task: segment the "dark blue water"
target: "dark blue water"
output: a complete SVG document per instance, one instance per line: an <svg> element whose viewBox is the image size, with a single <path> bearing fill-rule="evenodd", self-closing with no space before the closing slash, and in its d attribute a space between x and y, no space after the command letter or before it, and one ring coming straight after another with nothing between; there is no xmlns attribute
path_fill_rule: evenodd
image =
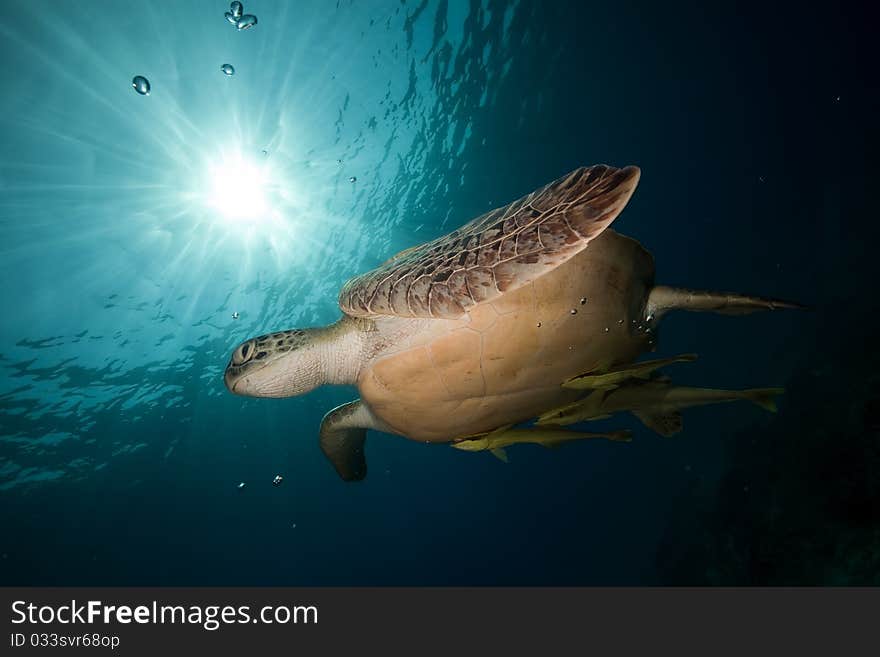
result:
<svg viewBox="0 0 880 657"><path fill-rule="evenodd" d="M853 7L753 4L505 2L497 0L245 2L260 23L239 33L223 20L223 1L69 2L3 2L2 39L0 161L0 584L463 584L874 583L880 568L880 470L876 291L878 91L865 17ZM552 451L529 445L510 449L511 462L371 432L366 445L371 474L359 484L342 483L317 448L317 429L325 411L356 396L354 388L324 388L294 400L243 399L226 393L221 376L231 349L243 339L272 330L326 324L337 319L336 292L345 281L408 246L436 237L575 168L599 162L642 167L640 188L613 227L640 240L655 256L659 283L739 291L805 302L812 310L733 317L676 313L663 321L658 356L695 351L701 359L675 369L676 382L711 387L788 386L778 416L741 404L687 410L683 434L664 440L626 417L601 426L634 428L636 440L626 445L588 441ZM150 78L152 93L139 97L129 84L137 73Z"/></svg>

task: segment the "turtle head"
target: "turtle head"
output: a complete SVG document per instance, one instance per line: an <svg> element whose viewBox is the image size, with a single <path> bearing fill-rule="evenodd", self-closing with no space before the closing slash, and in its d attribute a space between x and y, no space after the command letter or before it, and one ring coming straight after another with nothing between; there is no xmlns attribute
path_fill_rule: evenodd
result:
<svg viewBox="0 0 880 657"><path fill-rule="evenodd" d="M358 336L349 323L341 321L326 327L288 330L254 337L238 345L233 351L224 373L224 382L229 392L245 396L278 398L302 395L323 384L351 384L355 382L360 361Z"/></svg>
<svg viewBox="0 0 880 657"><path fill-rule="evenodd" d="M318 349L320 341L315 339L319 329L294 329L263 335L246 340L235 348L225 370L224 381L229 391L235 394L254 397L289 397L303 394L322 384L324 379Z"/></svg>

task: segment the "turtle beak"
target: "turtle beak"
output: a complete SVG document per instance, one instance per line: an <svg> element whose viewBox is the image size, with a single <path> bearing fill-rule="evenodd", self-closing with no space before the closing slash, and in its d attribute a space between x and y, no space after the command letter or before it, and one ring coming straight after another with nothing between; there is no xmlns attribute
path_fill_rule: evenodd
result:
<svg viewBox="0 0 880 657"><path fill-rule="evenodd" d="M227 388L231 393L236 394L235 386L238 382L235 377L232 373L230 367L227 368L224 374L224 382Z"/></svg>

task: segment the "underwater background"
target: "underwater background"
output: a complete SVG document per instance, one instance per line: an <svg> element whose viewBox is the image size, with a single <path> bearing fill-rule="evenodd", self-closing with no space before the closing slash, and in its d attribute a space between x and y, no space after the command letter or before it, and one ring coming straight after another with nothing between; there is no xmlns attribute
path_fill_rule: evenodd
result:
<svg viewBox="0 0 880 657"><path fill-rule="evenodd" d="M239 32L222 16L229 4L213 0L131 2L3 1L0 34L0 299L0 584L214 585L519 584L880 584L880 359L877 305L877 80L868 18L857 4L804 5L466 0L252 0L244 5L259 23ZM685 410L683 433L665 440L624 415L595 426L635 430L630 444L587 441L552 450L526 445L510 449L511 462L373 432L367 438L368 477L355 485L341 482L318 448L317 429L326 410L357 397L354 388L321 388L303 397L276 400L233 397L221 378L231 350L242 340L268 331L326 324L338 318L337 291L347 279L585 164L640 165L642 183L613 228L639 240L656 258L658 283L742 292L798 301L811 308L739 317L675 312L663 321L656 357L696 351L701 359L669 370L676 383L719 388L786 386L777 415L744 403ZM135 74L151 81L149 96L131 89Z"/></svg>

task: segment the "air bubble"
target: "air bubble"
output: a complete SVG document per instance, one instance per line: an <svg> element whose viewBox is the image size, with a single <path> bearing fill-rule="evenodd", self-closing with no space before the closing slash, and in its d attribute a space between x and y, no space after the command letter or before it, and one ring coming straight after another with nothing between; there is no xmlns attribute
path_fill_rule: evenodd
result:
<svg viewBox="0 0 880 657"><path fill-rule="evenodd" d="M540 328L542 327L542 323L540 322L541 321L537 322L537 327Z"/></svg>
<svg viewBox="0 0 880 657"><path fill-rule="evenodd" d="M251 28L256 25L258 21L256 15L247 14L239 18L236 24L236 28L240 31L245 30Z"/></svg>
<svg viewBox="0 0 880 657"><path fill-rule="evenodd" d="M228 76L232 76L235 74L235 70L233 66L230 64L223 64L220 68L223 73Z"/></svg>
<svg viewBox="0 0 880 657"><path fill-rule="evenodd" d="M236 488L239 490L244 489L246 485L245 482L240 482L237 486Z"/></svg>
<svg viewBox="0 0 880 657"><path fill-rule="evenodd" d="M580 303L581 305L585 305L587 303L587 299L586 297L582 297L580 300Z"/></svg>
<svg viewBox="0 0 880 657"><path fill-rule="evenodd" d="M238 19L231 13L227 11L227 12L224 13L224 17L228 20L227 21L233 25L236 25Z"/></svg>
<svg viewBox="0 0 880 657"><path fill-rule="evenodd" d="M151 88L150 82L144 76L136 75L132 80L132 85L136 92L141 95L149 95Z"/></svg>
<svg viewBox="0 0 880 657"><path fill-rule="evenodd" d="M357 178L356 176L352 176L349 178L349 182L351 183L355 183L357 182Z"/></svg>
<svg viewBox="0 0 880 657"><path fill-rule="evenodd" d="M576 315L577 314L577 310L573 308L570 310L570 314L572 315Z"/></svg>
<svg viewBox="0 0 880 657"><path fill-rule="evenodd" d="M272 482L273 486L280 486L283 481L283 477L279 474L273 478Z"/></svg>
<svg viewBox="0 0 880 657"><path fill-rule="evenodd" d="M239 1L235 1L231 2L230 7L230 11L233 17L237 19L241 18L243 11L243 4Z"/></svg>
<svg viewBox="0 0 880 657"><path fill-rule="evenodd" d="M240 315L238 311L232 313L232 319L235 320L239 319Z"/></svg>

